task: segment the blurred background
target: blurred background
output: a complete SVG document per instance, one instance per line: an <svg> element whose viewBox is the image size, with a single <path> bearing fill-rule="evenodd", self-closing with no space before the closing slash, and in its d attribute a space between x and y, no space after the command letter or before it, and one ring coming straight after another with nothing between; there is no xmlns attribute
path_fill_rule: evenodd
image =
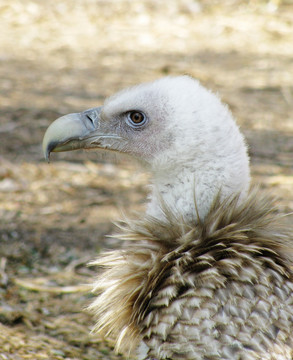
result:
<svg viewBox="0 0 293 360"><path fill-rule="evenodd" d="M102 104L104 98L127 86L169 75L190 74L217 93L229 105L248 141L254 182L279 197L280 212L293 211L293 0L221 0L140 0L1 0L0 5L0 359L122 359L123 355L113 355L112 343L88 334L95 321L83 310L90 301L87 286L96 271L84 265L103 249L119 246L119 241L104 237L114 230L111 220L119 218L120 212L143 211L147 190L147 175L141 172L129 160L109 159L96 153L76 152L54 155L49 165L44 162L41 147L42 138L46 128L57 117L69 112L77 112Z"/></svg>

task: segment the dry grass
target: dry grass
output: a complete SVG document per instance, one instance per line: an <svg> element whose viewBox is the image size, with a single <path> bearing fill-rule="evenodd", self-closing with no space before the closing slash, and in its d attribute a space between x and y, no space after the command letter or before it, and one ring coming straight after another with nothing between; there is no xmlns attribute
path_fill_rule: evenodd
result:
<svg viewBox="0 0 293 360"><path fill-rule="evenodd" d="M118 359L109 344L88 334L94 322L84 310L90 299L87 288L95 273L94 269L88 269L85 265L88 260L94 258L102 248L118 246L117 240L105 237L113 228L111 221L119 216L120 208L142 210L146 192L147 177L136 170L128 160L109 162L94 153L80 153L58 154L49 166L43 161L40 145L45 128L57 117L64 113L78 111L101 104L104 97L126 86L170 74L188 73L200 79L204 84L218 92L230 106L246 135L250 146L254 179L267 189L280 197L280 209L289 213L293 208L293 85L293 1L284 1L205 1L186 0L182 1L78 0L47 1L27 0L2 0L0 6L1 23L0 42L0 225L0 359Z"/></svg>

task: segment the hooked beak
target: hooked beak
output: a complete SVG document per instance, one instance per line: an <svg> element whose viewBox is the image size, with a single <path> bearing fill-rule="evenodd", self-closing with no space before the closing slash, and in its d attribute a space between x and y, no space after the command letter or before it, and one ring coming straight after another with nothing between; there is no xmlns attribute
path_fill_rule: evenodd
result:
<svg viewBox="0 0 293 360"><path fill-rule="evenodd" d="M74 113L63 116L54 121L47 129L43 139L43 152L46 159L49 163L50 153L53 152L57 152L70 151L83 148L84 149L103 147L101 144L101 139L110 138L117 138L117 135L108 134L104 132L98 133L97 131L100 127L100 119L101 107L97 107L85 111L81 113Z"/></svg>

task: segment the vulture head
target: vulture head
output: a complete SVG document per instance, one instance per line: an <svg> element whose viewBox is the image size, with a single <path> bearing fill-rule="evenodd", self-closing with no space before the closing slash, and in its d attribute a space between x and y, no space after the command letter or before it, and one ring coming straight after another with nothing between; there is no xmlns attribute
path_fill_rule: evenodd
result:
<svg viewBox="0 0 293 360"><path fill-rule="evenodd" d="M96 331L115 340L117 349L139 348L139 359L192 360L201 359L254 360L293 359L293 315L292 230L283 225L270 197L250 188L249 162L245 142L227 107L213 94L189 76L168 77L124 90L106 100L103 106L59 118L48 127L43 140L43 148L46 159L53 152L81 149L103 149L128 154L136 158L152 174L152 186L146 213L139 219L124 221L120 226L122 240L126 240L122 248L105 253L92 263L102 268L92 288L96 296L90 308L96 316Z"/></svg>
<svg viewBox="0 0 293 360"><path fill-rule="evenodd" d="M124 90L106 100L103 106L90 109L80 113L66 115L53 122L46 132L43 143L44 154L48 160L50 152L67 151L81 148L88 149L99 148L128 154L139 160L152 174L152 190L147 212L157 218L164 218L159 196L168 207L184 218L191 220L204 219L215 197L220 192L222 199L237 194L242 198L247 192L250 178L248 157L244 140L227 107L223 105L215 95L201 86L199 82L187 76L179 77L168 77ZM196 210L194 200L196 199Z"/></svg>

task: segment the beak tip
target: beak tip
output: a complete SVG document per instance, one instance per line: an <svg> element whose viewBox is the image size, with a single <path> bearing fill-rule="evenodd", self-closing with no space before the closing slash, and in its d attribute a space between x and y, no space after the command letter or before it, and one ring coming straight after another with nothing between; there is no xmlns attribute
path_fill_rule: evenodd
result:
<svg viewBox="0 0 293 360"><path fill-rule="evenodd" d="M50 153L51 151L48 143L43 140L42 148L43 152L43 155L47 163L48 162L49 164L50 160Z"/></svg>
<svg viewBox="0 0 293 360"><path fill-rule="evenodd" d="M48 151L45 155L45 159L49 165L50 162L50 154Z"/></svg>
<svg viewBox="0 0 293 360"><path fill-rule="evenodd" d="M48 164L49 162L50 164L50 158L51 152L53 152L57 145L56 142L48 142L50 143L43 144L43 151L44 157Z"/></svg>

